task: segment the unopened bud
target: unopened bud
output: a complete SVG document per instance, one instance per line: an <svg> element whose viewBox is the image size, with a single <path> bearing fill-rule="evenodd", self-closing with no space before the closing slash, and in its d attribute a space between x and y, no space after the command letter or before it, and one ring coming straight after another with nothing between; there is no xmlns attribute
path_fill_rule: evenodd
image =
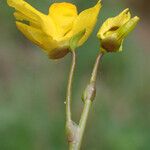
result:
<svg viewBox="0 0 150 150"><path fill-rule="evenodd" d="M139 21L139 17L137 17L131 18L131 13L130 15L129 9L126 9L117 16L113 18L110 18L105 21L102 26L99 30L97 34L97 36L100 40L101 44L101 50L104 52L114 52L121 51L122 49L122 44L125 38L136 26Z"/></svg>

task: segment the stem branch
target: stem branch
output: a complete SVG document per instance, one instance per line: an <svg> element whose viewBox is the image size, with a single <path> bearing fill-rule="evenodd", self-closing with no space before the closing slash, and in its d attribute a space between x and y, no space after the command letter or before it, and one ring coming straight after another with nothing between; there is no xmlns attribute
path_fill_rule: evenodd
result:
<svg viewBox="0 0 150 150"><path fill-rule="evenodd" d="M97 72L99 64L100 61L103 55L103 53L99 53L96 59L93 70L92 72L90 81L85 90L83 100L84 100L84 104L83 111L81 115L81 117L79 123L78 129L76 135L76 140L73 144L72 149L69 150L80 150L81 145L84 133L86 126L87 121L89 114L89 113L91 106L92 103L95 98L96 92L96 82Z"/></svg>

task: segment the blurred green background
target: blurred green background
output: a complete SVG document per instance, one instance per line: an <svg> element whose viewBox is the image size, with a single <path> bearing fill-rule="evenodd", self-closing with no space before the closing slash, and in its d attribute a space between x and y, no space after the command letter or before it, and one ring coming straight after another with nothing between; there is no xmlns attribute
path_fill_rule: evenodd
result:
<svg viewBox="0 0 150 150"><path fill-rule="evenodd" d="M131 8L132 15L137 15L141 17L140 23L134 32L125 40L123 53L108 54L104 57L99 70L99 74L97 84L97 95L91 110L82 149L85 150L150 150L150 68L150 43L149 39L150 31L150 15L149 11L150 1L146 0L139 1L135 0L127 0L123 1L115 0L103 0L103 7L101 10L97 26L88 41L82 47L77 50L78 59L73 88L73 119L78 122L82 107L81 94L88 81L95 58L99 48L99 42L95 36L99 27L106 18L116 15L126 7ZM31 43L16 29L13 14L14 10L8 7L5 0L1 0L0 5L0 150L67 150L67 144L65 134L65 106L64 102L65 98L67 79L71 59L70 54L58 61L49 60L47 56L37 47ZM31 4L46 14L49 6L52 2L61 2L57 0L26 0ZM72 2L77 5L80 11L94 5L96 0L73 0L67 2Z"/></svg>

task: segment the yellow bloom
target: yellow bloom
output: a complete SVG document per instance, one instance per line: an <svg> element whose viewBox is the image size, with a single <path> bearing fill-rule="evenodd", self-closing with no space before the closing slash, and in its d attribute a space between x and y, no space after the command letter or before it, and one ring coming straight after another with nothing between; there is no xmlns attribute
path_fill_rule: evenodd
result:
<svg viewBox="0 0 150 150"><path fill-rule="evenodd" d="M112 52L121 51L122 49L122 44L124 39L128 34L129 33L134 29L137 24L139 20L139 17L137 17L131 18L131 15L128 8L123 11L117 16L112 18L107 19L103 24L99 30L97 34L97 37L100 39L101 43L101 51L106 52Z"/></svg>
<svg viewBox="0 0 150 150"><path fill-rule="evenodd" d="M40 12L23 0L7 0L8 5L15 8L16 12L15 11L14 15L17 21L16 22L17 27L27 38L40 47L49 55L49 58L54 59L62 58L64 56L70 51L70 41L73 37L77 35L83 31L85 31L83 35L78 39L77 46L78 46L82 45L88 38L92 31L96 23L98 14L101 7L101 5L100 0L94 7L84 10L79 14L78 15L76 6L70 3L63 2L61 3L55 3L50 6L48 15L46 15ZM27 22L22 22L25 21Z"/></svg>

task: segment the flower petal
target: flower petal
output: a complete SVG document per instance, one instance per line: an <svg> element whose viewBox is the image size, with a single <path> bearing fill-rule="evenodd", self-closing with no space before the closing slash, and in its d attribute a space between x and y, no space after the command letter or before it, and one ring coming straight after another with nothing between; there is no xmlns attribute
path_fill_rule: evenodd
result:
<svg viewBox="0 0 150 150"><path fill-rule="evenodd" d="M36 28L30 26L22 23L20 22L16 22L17 28L31 41L43 49L48 55L50 59L58 59L63 57L69 52L68 43L68 39L67 41L63 41L59 42L55 41L51 36L49 36L40 30Z"/></svg>
<svg viewBox="0 0 150 150"><path fill-rule="evenodd" d="M63 2L61 3L55 3L50 6L49 11L49 17L50 15L56 24L58 30L60 34L60 36L64 36L70 29L71 31L72 26L74 21L77 16L77 11L76 6L70 3Z"/></svg>
<svg viewBox="0 0 150 150"><path fill-rule="evenodd" d="M56 41L53 40L52 37L48 36L44 33L38 29L35 28L20 22L16 22L17 28L31 41L40 47L44 49L43 50L46 52L49 52L54 49L58 46Z"/></svg>
<svg viewBox="0 0 150 150"><path fill-rule="evenodd" d="M50 16L48 16L40 12L34 8L26 2L23 0L7 0L8 5L15 8L16 9L16 13L15 11L14 15L17 20L24 21L22 20L28 21L31 26L35 27L40 29L48 35L51 36L56 36L58 34L54 23Z"/></svg>
<svg viewBox="0 0 150 150"><path fill-rule="evenodd" d="M20 12L26 16L34 20L35 21L39 22L39 16L45 15L43 14L34 8L26 2L23 0L7 0L8 5L15 8L18 12Z"/></svg>
<svg viewBox="0 0 150 150"><path fill-rule="evenodd" d="M126 9L119 14L118 16L107 19L101 27L100 30L99 30L97 35L98 37L103 39L104 38L106 33L109 34L109 33L114 31L116 30L121 26L130 20L131 16L131 15L128 8Z"/></svg>
<svg viewBox="0 0 150 150"><path fill-rule="evenodd" d="M84 29L86 30L85 35L80 39L82 40L80 40L78 45L80 46L81 45L87 40L91 33L96 23L97 19L97 17L99 13L101 6L101 4L99 0L98 3L93 7L85 10L81 12L77 18L76 19L74 23L73 30L72 28L71 34L75 35L76 34L84 30Z"/></svg>
<svg viewBox="0 0 150 150"><path fill-rule="evenodd" d="M54 39L58 39L56 38L60 35L57 34L59 34L55 24L53 20L50 16L45 16L47 15L43 16L40 20L41 24L41 30L47 34L48 36L52 36Z"/></svg>
<svg viewBox="0 0 150 150"><path fill-rule="evenodd" d="M17 10L14 14L15 18L20 21L24 21L24 20L29 22L30 25L36 28L40 28L39 29L41 28L39 23L38 23L29 17L25 15L20 12L17 12Z"/></svg>
<svg viewBox="0 0 150 150"><path fill-rule="evenodd" d="M136 16L132 18L128 21L128 22L123 25L117 30L116 31L114 34L116 34L118 39L118 40L122 40L123 39L133 30L134 30L134 29L139 21L140 19L140 18Z"/></svg>

